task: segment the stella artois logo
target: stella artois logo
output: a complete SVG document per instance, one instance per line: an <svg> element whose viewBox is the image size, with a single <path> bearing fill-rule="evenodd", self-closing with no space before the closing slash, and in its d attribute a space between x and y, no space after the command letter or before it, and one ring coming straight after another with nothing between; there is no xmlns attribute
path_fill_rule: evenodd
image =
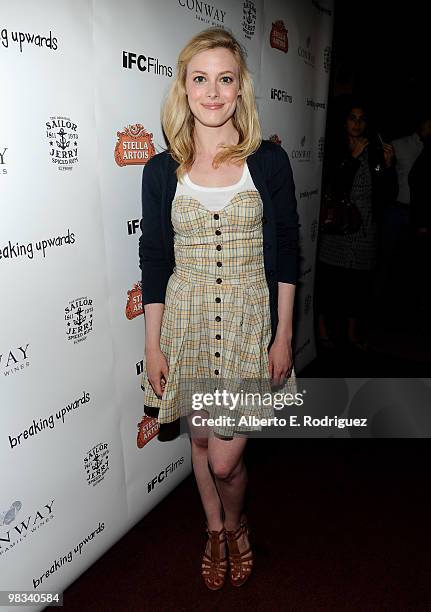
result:
<svg viewBox="0 0 431 612"><path fill-rule="evenodd" d="M272 23L272 27L270 35L270 46L286 53L288 52L288 31L284 24L283 20L278 20Z"/></svg>
<svg viewBox="0 0 431 612"><path fill-rule="evenodd" d="M145 415L138 425L137 444L138 448L142 448L152 439L159 433L160 427L158 420L154 418Z"/></svg>
<svg viewBox="0 0 431 612"><path fill-rule="evenodd" d="M274 134L269 137L269 140L274 143L280 145L283 143L277 134Z"/></svg>
<svg viewBox="0 0 431 612"><path fill-rule="evenodd" d="M140 280L138 283L134 284L133 288L127 292L128 297L125 311L126 317L130 320L142 314L143 314L141 284Z"/></svg>
<svg viewBox="0 0 431 612"><path fill-rule="evenodd" d="M146 131L143 125L139 124L127 126L122 132L117 132L117 136L118 140L115 147L114 157L116 162L119 166L134 165L145 165L156 152L152 140L153 134Z"/></svg>

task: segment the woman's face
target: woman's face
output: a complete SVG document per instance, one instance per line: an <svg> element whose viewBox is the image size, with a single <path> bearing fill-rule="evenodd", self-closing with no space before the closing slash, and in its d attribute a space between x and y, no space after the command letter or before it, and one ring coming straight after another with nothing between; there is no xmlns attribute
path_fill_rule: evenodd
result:
<svg viewBox="0 0 431 612"><path fill-rule="evenodd" d="M348 136L353 137L358 137L362 136L366 128L366 123L365 114L362 108L352 108L347 118L346 123L346 128Z"/></svg>
<svg viewBox="0 0 431 612"><path fill-rule="evenodd" d="M187 70L185 87L190 109L196 121L207 127L221 127L229 121L235 112L238 95L240 95L239 84L239 66L234 56L230 50L223 48L217 48L196 53L187 65Z"/></svg>

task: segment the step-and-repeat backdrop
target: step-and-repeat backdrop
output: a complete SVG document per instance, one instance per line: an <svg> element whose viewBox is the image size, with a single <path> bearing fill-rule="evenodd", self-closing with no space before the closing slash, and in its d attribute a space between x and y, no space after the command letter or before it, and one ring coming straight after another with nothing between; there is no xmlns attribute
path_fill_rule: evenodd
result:
<svg viewBox="0 0 431 612"><path fill-rule="evenodd" d="M0 401L2 425L0 439L1 482L0 503L0 590L62 591L191 472L190 441L184 436L166 444L157 440L157 421L144 416L140 382L144 345L144 319L142 311L138 249L142 169L151 156L165 148L160 122L160 107L175 74L177 53L194 33L213 25L230 29L244 45L254 80L264 135L285 147L293 165L301 227L301 265L296 306L295 363L298 371L315 357L312 302L333 20L332 0L158 0L62 0L0 1Z"/></svg>

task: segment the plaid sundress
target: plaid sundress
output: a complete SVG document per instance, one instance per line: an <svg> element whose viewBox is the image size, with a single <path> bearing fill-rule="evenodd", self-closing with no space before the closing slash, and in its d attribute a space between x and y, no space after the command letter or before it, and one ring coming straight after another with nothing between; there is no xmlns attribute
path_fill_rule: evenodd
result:
<svg viewBox="0 0 431 612"><path fill-rule="evenodd" d="M169 364L169 373L162 399L157 397L147 379L145 360L142 381L145 405L158 409L159 424L170 423L195 412L191 402L191 394L225 389L264 394L271 392L268 369L268 346L271 336L269 291L264 269L262 220L263 204L258 191L248 190L237 193L224 208L216 211L206 209L200 201L190 196L180 195L173 199L171 217L174 230L175 267L167 285L159 345ZM276 415L273 406L243 405L233 411L221 406L210 406L205 408L211 418L221 415L235 416L235 421L212 426L215 435L226 437L249 431L261 431L261 426L239 425L240 417L254 415L259 418L270 418ZM279 393L296 393L296 377L293 373Z"/></svg>

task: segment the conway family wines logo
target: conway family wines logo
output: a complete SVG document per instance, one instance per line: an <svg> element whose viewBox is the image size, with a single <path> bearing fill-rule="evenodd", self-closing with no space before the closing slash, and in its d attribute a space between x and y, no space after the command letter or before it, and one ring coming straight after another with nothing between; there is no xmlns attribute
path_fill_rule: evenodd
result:
<svg viewBox="0 0 431 612"><path fill-rule="evenodd" d="M29 353L29 344L23 344L9 348L5 351L0 352L0 372L5 376L13 376L13 375L21 372L30 366Z"/></svg>
<svg viewBox="0 0 431 612"><path fill-rule="evenodd" d="M109 454L108 443L100 443L97 444L87 452L84 458L84 468L88 485L94 486L100 483L104 478L109 468Z"/></svg>
<svg viewBox="0 0 431 612"><path fill-rule="evenodd" d="M4 511L0 511L0 526L7 525L11 524L17 516L22 506L22 501L16 501L12 503L10 508Z"/></svg>
<svg viewBox="0 0 431 612"><path fill-rule="evenodd" d="M93 330L93 314L94 308L92 299L87 297L82 297L71 300L65 310L66 333L69 340L76 344L87 339L88 334Z"/></svg>
<svg viewBox="0 0 431 612"><path fill-rule="evenodd" d="M6 153L8 149L9 148L0 146L0 175L4 175L7 174Z"/></svg>
<svg viewBox="0 0 431 612"><path fill-rule="evenodd" d="M223 26L225 23L226 13L227 12L209 3L200 0L178 0L178 4L183 8L188 10L195 15L195 18L199 21L209 25L218 26Z"/></svg>
<svg viewBox="0 0 431 612"><path fill-rule="evenodd" d="M285 53L289 52L288 51L288 31L284 24L283 20L278 20L273 22L270 34L270 43L271 47L279 50Z"/></svg>
<svg viewBox="0 0 431 612"><path fill-rule="evenodd" d="M54 518L53 509L54 499L49 502L22 516L21 522L16 521L23 504L19 501L12 502L10 509L0 512L0 556L14 548Z"/></svg>
<svg viewBox="0 0 431 612"><path fill-rule="evenodd" d="M160 429L160 425L157 419L150 417L145 415L142 419L137 425L138 429L137 440L137 447L141 449L156 436L158 435Z"/></svg>
<svg viewBox="0 0 431 612"><path fill-rule="evenodd" d="M298 54L308 66L315 67L315 56L312 51L311 36L308 36L306 40L305 47L300 45L298 47Z"/></svg>
<svg viewBox="0 0 431 612"><path fill-rule="evenodd" d="M59 170L72 170L74 165L78 163L78 139L77 124L73 122L67 117L50 117L50 120L46 122L46 136L49 143L51 160L53 164L57 166Z"/></svg>
<svg viewBox="0 0 431 612"><path fill-rule="evenodd" d="M141 285L141 281L140 281L134 285L131 290L127 292L128 297L125 311L126 317L130 320L142 314L143 314L142 298Z"/></svg>
<svg viewBox="0 0 431 612"><path fill-rule="evenodd" d="M119 166L134 165L145 165L156 153L154 145L152 141L153 134L146 131L143 125L139 124L134 124L124 128L123 132L117 132L117 142L115 147L114 156L116 162Z"/></svg>
<svg viewBox="0 0 431 612"><path fill-rule="evenodd" d="M291 153L292 159L299 162L311 162L311 156L312 150L307 148L306 147L306 139L305 134L301 140L299 149L293 149Z"/></svg>
<svg viewBox="0 0 431 612"><path fill-rule="evenodd" d="M251 40L255 32L256 20L256 8L254 0L245 0L243 4L243 30L244 34L247 39Z"/></svg>

